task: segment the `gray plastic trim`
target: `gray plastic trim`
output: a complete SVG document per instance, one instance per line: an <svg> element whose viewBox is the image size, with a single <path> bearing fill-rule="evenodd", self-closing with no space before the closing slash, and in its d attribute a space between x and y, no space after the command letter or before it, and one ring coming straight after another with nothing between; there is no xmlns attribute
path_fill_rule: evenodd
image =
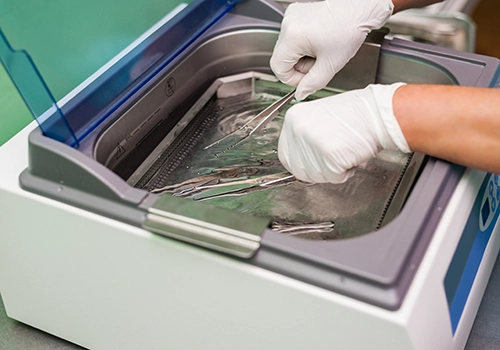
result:
<svg viewBox="0 0 500 350"><path fill-rule="evenodd" d="M464 169L429 157L401 213L392 221L377 231L364 236L342 241L322 242L310 242L281 235L267 229L262 238L260 251L251 259L246 261L261 267L392 310L400 306L446 204L461 176ZM147 209L155 203L158 197L130 186L122 179L92 157L93 138L98 137L99 130L82 143L81 149L77 150L45 137L37 129L30 134L29 141L30 162L29 169L20 176L21 188L139 227L144 222ZM498 59L455 51L432 46L395 39L391 41L384 41L378 69L378 83L392 83L397 77L404 76L404 82L455 84L486 87L490 85L498 65ZM278 29L279 24L234 14L229 14L193 45L230 31L256 27L260 25L268 31ZM418 64L435 67L425 71L438 76L437 81L415 71L409 72L405 61L417 62L412 68L418 68ZM166 68L172 70L194 50L191 49ZM136 96L143 94L158 82L150 82ZM111 123L103 123L101 133ZM122 112L131 106L123 106ZM200 84L210 85L211 81Z"/></svg>
<svg viewBox="0 0 500 350"><path fill-rule="evenodd" d="M269 230L265 232L259 252L251 261L255 265L382 307L391 310L397 310L403 302L405 294L418 267L446 205L465 168L430 158L400 215L386 226L367 235L340 241L320 242L298 240Z"/></svg>
<svg viewBox="0 0 500 350"><path fill-rule="evenodd" d="M486 87L490 86L491 81L499 64L499 59L497 58L449 49L436 46L408 41L395 38L394 39L383 42L382 49L385 54L412 59L435 66L436 70L449 75L450 80L458 85ZM391 83L388 81L384 81L384 77L394 70L400 70L402 67L393 64L391 60L382 57L379 67L380 83ZM417 75L406 83L426 83L427 76ZM442 83L447 84L444 80Z"/></svg>
<svg viewBox="0 0 500 350"><path fill-rule="evenodd" d="M110 170L77 150L67 145L44 136L38 128L29 134L29 171L33 177L39 177L60 185L70 187L83 192L94 195L98 197L130 205L138 205L148 194L147 192L131 187ZM35 184L31 184L27 178L22 178L20 182L21 186L25 189L36 189Z"/></svg>
<svg viewBox="0 0 500 350"><path fill-rule="evenodd" d="M238 4L229 12L237 15L241 15L255 18L268 21L277 22L281 22L284 12L284 7L280 5L274 1L270 0L261 0L257 1L253 0L249 0Z"/></svg>
<svg viewBox="0 0 500 350"><path fill-rule="evenodd" d="M85 191L75 189L66 185L47 180L33 175L27 169L21 173L19 177L21 188L45 197L53 199L57 201L65 203L84 210L129 224L140 228L146 217L146 211L126 204L125 203L107 199L88 193Z"/></svg>

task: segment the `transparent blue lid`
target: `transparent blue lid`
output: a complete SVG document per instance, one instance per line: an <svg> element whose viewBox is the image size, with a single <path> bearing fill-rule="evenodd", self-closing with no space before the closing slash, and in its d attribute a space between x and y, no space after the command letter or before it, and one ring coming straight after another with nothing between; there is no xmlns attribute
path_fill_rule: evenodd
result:
<svg viewBox="0 0 500 350"><path fill-rule="evenodd" d="M125 4L120 0L73 2L58 0L47 2L40 2L36 0L20 0L16 1L0 0L0 60L46 136L76 147L81 140L164 67L233 7L238 0L200 0L186 1L164 0L131 0ZM77 93L77 97L67 101L59 106L55 103L127 46L117 60ZM143 39L130 44L155 23L158 25ZM60 84L67 77L73 77L71 81ZM111 23L120 23L110 30Z"/></svg>
<svg viewBox="0 0 500 350"><path fill-rule="evenodd" d="M34 117L38 122L44 134L50 137L73 145L78 143L73 131L56 103L54 98L31 58L25 50L17 51L13 50L2 31L0 29L0 58L5 68Z"/></svg>

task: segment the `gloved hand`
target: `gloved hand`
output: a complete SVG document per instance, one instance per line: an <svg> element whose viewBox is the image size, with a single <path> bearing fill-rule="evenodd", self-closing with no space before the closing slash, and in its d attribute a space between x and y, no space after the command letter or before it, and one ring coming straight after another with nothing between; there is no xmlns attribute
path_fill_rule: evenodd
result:
<svg viewBox="0 0 500 350"><path fill-rule="evenodd" d="M394 93L404 83L397 83L390 85L371 85L361 90L354 90L337 95L308 102L299 103L293 106L287 111L278 144L278 155L283 166L300 180L319 183L342 183L353 175L355 167L367 161L383 149L399 150L403 152L411 152L407 142L393 112L392 101Z"/></svg>
<svg viewBox="0 0 500 350"><path fill-rule="evenodd" d="M280 34L270 61L270 66L274 73L283 83L297 87L296 98L302 100L312 93L326 86L333 77L356 53L371 30L382 27L393 12L394 6L391 0L325 0L325 1L306 3L294 3L288 6L282 24Z"/></svg>

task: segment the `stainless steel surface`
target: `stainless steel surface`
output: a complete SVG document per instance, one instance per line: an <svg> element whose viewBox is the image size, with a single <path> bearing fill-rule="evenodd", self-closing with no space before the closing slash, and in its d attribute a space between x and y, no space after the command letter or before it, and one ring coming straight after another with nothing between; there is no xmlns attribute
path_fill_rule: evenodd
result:
<svg viewBox="0 0 500 350"><path fill-rule="evenodd" d="M389 211L408 164L421 164L423 159L418 157L413 158L402 153L386 151L359 167L354 177L343 184L312 184L298 181L283 168L277 157L277 142L284 116L284 110L261 130L251 134L241 128L276 101L288 102L294 94L290 87L276 81L275 77L253 72L217 80L202 97L191 109L198 112L194 118L190 112L186 117L190 122L180 121L185 130L175 129L176 138L170 133L132 177L136 187L146 189L154 193L170 192L163 195L190 198L195 201L203 201L218 207L258 217L269 218L275 222L274 229L283 228L284 233L307 239L321 240L330 239L340 239L362 235L376 230L383 222L387 213L397 213L398 209ZM312 95L312 99L327 96L339 92L327 89ZM331 226L318 231L318 223L330 222ZM218 88L224 91L233 90L231 96L223 98L228 93L217 94ZM300 232L288 229L290 224L301 226ZM400 195L405 195L409 192L403 190ZM225 88L226 83L234 89ZM400 206L404 202L395 200ZM412 186L409 180L407 190ZM230 134L234 130L241 131Z"/></svg>
<svg viewBox="0 0 500 350"><path fill-rule="evenodd" d="M454 13L461 12L467 14L471 14L480 1L481 0L445 0L429 6L425 8L428 12L437 13Z"/></svg>
<svg viewBox="0 0 500 350"><path fill-rule="evenodd" d="M202 206L197 203L183 200L169 196L162 196L149 210L144 225L144 229L211 249L243 258L248 258L254 255L260 246L261 235L268 224L268 220L244 215L207 206Z"/></svg>
<svg viewBox="0 0 500 350"><path fill-rule="evenodd" d="M254 121L256 121L259 123L249 132L249 136L251 136L255 133L261 130L280 113L284 110L284 109L292 100L295 96L295 89L282 97L265 109L255 117Z"/></svg>
<svg viewBox="0 0 500 350"><path fill-rule="evenodd" d="M401 12L392 16L384 26L391 30L391 35L418 42L424 42L444 47L470 52L474 52L475 42L475 26L472 20L469 16L476 7L479 0L447 0L419 9L413 9ZM318 0L281 0L277 1L285 8L292 3L297 2L303 2L320 1Z"/></svg>
<svg viewBox="0 0 500 350"><path fill-rule="evenodd" d="M99 162L114 170L129 156L145 159L151 152L143 153L137 147L155 130L164 129L171 119L187 112L179 110L188 104L186 101L191 95L202 94L212 82L221 77L248 71L250 67L259 69L264 73L270 73L269 61L278 36L278 30L256 29L245 29L221 34L205 42L197 48L171 71L165 72L151 88L116 119L112 125L104 123L85 139L81 147L81 151L90 155ZM330 86L342 90L365 87L366 85L377 81L377 67L379 60L380 44L385 32L373 32L360 49L358 53L331 82ZM393 80L400 80L409 75L407 68L404 77L393 76ZM419 71L426 67L415 67Z"/></svg>
<svg viewBox="0 0 500 350"><path fill-rule="evenodd" d="M391 17L385 26L389 28L392 36L400 37L409 40L428 43L457 50L469 52L474 52L475 46L475 26L471 19L465 14L458 12L449 13L445 12L430 13L428 10L416 9L401 12Z"/></svg>
<svg viewBox="0 0 500 350"><path fill-rule="evenodd" d="M248 71L248 67L259 67L265 74L270 72L268 63L278 35L277 30L249 29L231 32L216 36L198 47L192 53L170 72L166 72L149 90L110 124L104 123L89 136L81 146L81 151L90 155L100 162L119 174L119 169L129 157L139 161L134 170L150 155L152 150L143 150L139 147L151 133L160 131L171 132L168 126L174 119L183 117L187 112L181 109L190 104L189 99L194 94L202 95L211 84L220 77ZM379 58L380 48L376 43L380 38L372 38L362 46L359 52L332 81L328 86L341 90L363 87L370 82L383 83L391 83L396 82L454 84L454 80L444 71L435 66L382 52ZM224 92L230 94L232 90L239 91L237 86L232 86ZM383 32L374 32L374 36L383 36ZM127 173L122 177L129 178L131 174ZM188 111L194 115L196 111Z"/></svg>
<svg viewBox="0 0 500 350"><path fill-rule="evenodd" d="M369 33L364 43L359 49L355 56L336 74L329 84L329 86L344 90L352 90L366 87L366 86L377 82L377 73L378 73L381 49L381 45L388 31L386 27L379 30L375 30Z"/></svg>
<svg viewBox="0 0 500 350"><path fill-rule="evenodd" d="M225 196L245 195L260 189L267 189L275 186L284 185L296 180L294 176L286 172L260 176L251 178L243 174L242 169L237 167L221 169L215 169L213 173L189 179L178 184L169 185L150 191L154 193L172 192L174 196L178 197L191 198L204 192L225 187L234 187L236 185L250 185L240 189L230 189L225 192L218 193L197 199L201 201L218 197ZM226 182L230 177L224 175L228 174L236 180ZM239 173L242 176L234 176Z"/></svg>
<svg viewBox="0 0 500 350"><path fill-rule="evenodd" d="M271 226L272 230L293 235L305 234L313 232L316 233L329 233L333 231L335 224L330 221L325 222L311 223L289 222L273 222Z"/></svg>
<svg viewBox="0 0 500 350"><path fill-rule="evenodd" d="M499 324L498 315L500 311L500 262L497 261L479 311L467 345L465 350L488 349L500 349L500 335L498 331ZM38 350L49 349L83 349L78 346L34 328L8 318L0 297L0 349L5 350L30 349ZM429 67L417 64L406 70L411 64L400 64L400 58L389 57L384 63L381 74L378 78L378 82L409 81L418 80L421 75L425 76ZM116 132L119 141L125 135L132 135L132 131L138 129L138 123L143 123L143 112L149 112L143 106L150 104L152 100L144 99L133 112L128 115L128 120L120 119L121 125L110 132L108 136ZM166 88L168 84L167 76L157 92L156 101L166 101L165 92L159 91ZM104 156L110 153L116 145L112 139L108 143L104 142L103 150L96 147L96 151L103 151ZM453 80L448 77L443 73L436 70L437 77L433 81L453 84ZM175 110L175 103L157 112L167 114ZM156 117L155 110L151 110L149 116ZM148 126L143 131L147 133L152 128ZM396 72L391 71L394 67L393 63L397 67ZM210 69L205 70L201 69L202 75ZM186 328L186 334L190 334L190 330ZM410 76L409 71L415 74ZM197 86L195 81L192 86ZM168 343L163 345L168 347Z"/></svg>
<svg viewBox="0 0 500 350"><path fill-rule="evenodd" d="M448 12L448 13L455 12L461 12L469 14L472 12L479 2L481 0L444 0L432 5L425 7L425 10L431 13L435 13L439 12L443 13ZM296 2L302 2L323 1L321 0L277 0L276 2L283 6L285 8L290 4Z"/></svg>
<svg viewBox="0 0 500 350"><path fill-rule="evenodd" d="M94 148L94 156L96 160L112 169L130 154L143 139L156 127L162 127L167 120L178 113L179 109L191 94L207 87L207 82L211 83L219 77L245 70L250 65L257 67L268 67L269 59L277 37L277 31L262 29L242 30L226 33L209 40L192 52L187 59L182 62L165 76L118 119L112 126L102 125L103 130L97 130L92 136L96 138L96 144Z"/></svg>
<svg viewBox="0 0 500 350"><path fill-rule="evenodd" d="M295 89L273 103L255 116L242 126L236 129L222 137L217 140L204 148L205 150L214 146L218 144L234 134L242 130L246 132L246 134L241 140L245 139L245 138L250 136L254 133L262 129L266 124L274 119L292 100L295 96ZM238 144L241 141L237 141Z"/></svg>
<svg viewBox="0 0 500 350"><path fill-rule="evenodd" d="M500 311L500 262L497 261L479 311L467 345L465 350L488 349L500 349L500 340L498 315ZM30 349L38 350L49 349L83 349L78 346L31 327L8 318L0 299L0 349L5 350ZM431 82L454 84L453 79L437 69L432 73L430 67L416 63L406 62L402 64L403 59L399 57L391 57L387 56L383 63L377 82L384 82L425 80L428 75L432 78ZM142 111L147 112L141 104L147 105L154 101L145 98L126 118L119 120L121 126L111 131L109 135L116 132L116 139L120 140L137 128L139 123L143 121ZM156 92L156 101L165 101L165 89L167 78ZM102 154L106 157L116 146L111 140L103 148ZM175 103L160 111L160 113L167 113L174 111ZM204 74L210 70L199 69ZM266 34L259 40L266 40ZM190 333L190 329L186 329L186 334ZM150 115L154 115L154 109ZM277 34L272 33L271 37ZM101 151L96 147L96 151ZM193 86L197 85L196 81Z"/></svg>

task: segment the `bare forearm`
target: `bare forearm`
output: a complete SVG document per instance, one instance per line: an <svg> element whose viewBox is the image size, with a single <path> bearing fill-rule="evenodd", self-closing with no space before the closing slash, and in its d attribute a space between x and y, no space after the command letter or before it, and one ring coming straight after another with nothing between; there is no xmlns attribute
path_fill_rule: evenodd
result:
<svg viewBox="0 0 500 350"><path fill-rule="evenodd" d="M417 8L429 5L435 3L443 1L441 0L392 0L393 3L395 7L394 9L394 13L408 9L413 8Z"/></svg>
<svg viewBox="0 0 500 350"><path fill-rule="evenodd" d="M396 91L393 101L394 112L409 145L412 150L435 156L456 163L490 172L500 173L500 89L493 89L435 85L405 85Z"/></svg>

